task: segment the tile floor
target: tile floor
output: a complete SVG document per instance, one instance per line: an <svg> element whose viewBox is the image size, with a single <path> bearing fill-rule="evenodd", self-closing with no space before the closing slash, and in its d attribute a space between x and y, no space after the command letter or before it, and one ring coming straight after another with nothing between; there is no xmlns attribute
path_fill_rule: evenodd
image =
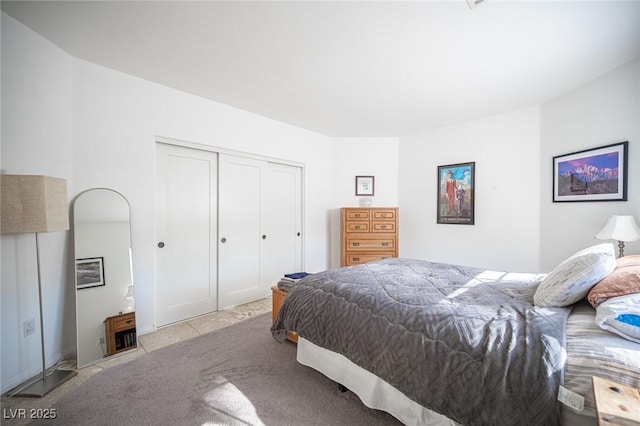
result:
<svg viewBox="0 0 640 426"><path fill-rule="evenodd" d="M109 358L98 363L77 370L78 374L68 381L41 398L19 397L7 397L11 390L1 397L0 425L27 425L31 420L27 418L15 418L16 414L25 413L28 418L31 409L55 409L59 400L66 395L69 391L104 369L112 368L160 348L228 326L260 314L271 312L272 308L272 299L270 297L261 300L199 317L161 328L152 333L138 336L138 348ZM61 361L57 367L64 369L76 369L75 358ZM27 411L18 411L23 408Z"/></svg>

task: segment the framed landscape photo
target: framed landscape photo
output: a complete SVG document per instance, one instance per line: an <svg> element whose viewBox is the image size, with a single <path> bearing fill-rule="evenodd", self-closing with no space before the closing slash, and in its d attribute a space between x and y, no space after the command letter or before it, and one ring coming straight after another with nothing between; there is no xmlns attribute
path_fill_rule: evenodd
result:
<svg viewBox="0 0 640 426"><path fill-rule="evenodd" d="M469 162L449 165L438 166L438 187L437 220L437 224L457 224L474 225L475 185L475 162Z"/></svg>
<svg viewBox="0 0 640 426"><path fill-rule="evenodd" d="M93 258L76 259L76 283L77 289L82 289L101 286L105 286L103 257L97 257Z"/></svg>
<svg viewBox="0 0 640 426"><path fill-rule="evenodd" d="M356 196L374 196L374 176L356 176Z"/></svg>
<svg viewBox="0 0 640 426"><path fill-rule="evenodd" d="M627 201L628 141L585 150L553 157L553 202L609 201Z"/></svg>

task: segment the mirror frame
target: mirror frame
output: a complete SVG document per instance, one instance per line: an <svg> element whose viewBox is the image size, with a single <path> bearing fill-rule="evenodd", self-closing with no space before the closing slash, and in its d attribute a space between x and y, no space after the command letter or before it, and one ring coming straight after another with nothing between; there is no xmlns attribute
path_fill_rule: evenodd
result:
<svg viewBox="0 0 640 426"><path fill-rule="evenodd" d="M76 308L76 335L77 367L82 368L98 363L118 353L137 348L137 332L135 326L135 310L132 249L131 214L131 205L123 194L111 188L97 187L87 189L77 194L72 202L73 246L73 262ZM90 228L78 218L78 204L89 192L99 195L98 191L106 193L112 198L107 201L118 201L118 214L113 217L122 219L109 221L107 215L100 216L106 209L98 205L92 210L88 210L110 227ZM99 239L101 234L106 236L101 240L109 244L89 246L92 239ZM132 329L123 331L121 327L113 327L114 324L121 325L125 319L132 325ZM124 222L124 210L126 206L126 241L125 232L120 222ZM109 238L120 233L120 243L112 244L115 240ZM87 309L83 309L87 302L91 303ZM80 239L84 229L85 239ZM127 252L123 251L126 242ZM86 231L92 232L88 237Z"/></svg>

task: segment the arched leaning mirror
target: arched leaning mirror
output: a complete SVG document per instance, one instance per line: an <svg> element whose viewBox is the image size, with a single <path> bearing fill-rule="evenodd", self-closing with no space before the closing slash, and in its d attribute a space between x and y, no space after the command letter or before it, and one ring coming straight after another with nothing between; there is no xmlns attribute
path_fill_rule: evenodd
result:
<svg viewBox="0 0 640 426"><path fill-rule="evenodd" d="M96 363L107 357L136 347L137 343L136 334L131 250L130 207L125 197L112 189L98 188L85 191L78 195L74 201L73 208L74 242L76 281L77 362L79 368Z"/></svg>

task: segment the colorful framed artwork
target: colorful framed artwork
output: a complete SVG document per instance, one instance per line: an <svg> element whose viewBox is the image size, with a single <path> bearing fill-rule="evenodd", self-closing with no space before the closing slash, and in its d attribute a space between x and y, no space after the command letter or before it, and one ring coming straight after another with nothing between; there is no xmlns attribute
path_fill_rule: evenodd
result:
<svg viewBox="0 0 640 426"><path fill-rule="evenodd" d="M457 224L474 225L475 187L475 162L468 162L448 165L438 166L438 187L437 220L437 224Z"/></svg>
<svg viewBox="0 0 640 426"><path fill-rule="evenodd" d="M356 176L356 187L355 196L374 196L374 176Z"/></svg>
<svg viewBox="0 0 640 426"><path fill-rule="evenodd" d="M103 257L76 259L76 285L77 289L82 289L101 286L105 286L104 269Z"/></svg>
<svg viewBox="0 0 640 426"><path fill-rule="evenodd" d="M585 150L553 157L553 202L609 201L627 201L627 193L628 141Z"/></svg>

